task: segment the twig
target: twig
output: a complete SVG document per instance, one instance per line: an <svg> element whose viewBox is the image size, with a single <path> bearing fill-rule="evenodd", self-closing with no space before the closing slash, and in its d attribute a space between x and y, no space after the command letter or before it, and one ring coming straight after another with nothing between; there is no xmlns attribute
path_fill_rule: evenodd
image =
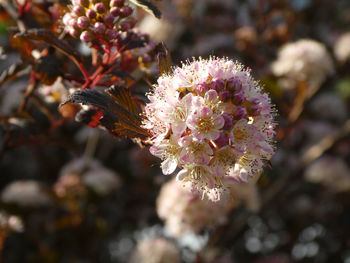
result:
<svg viewBox="0 0 350 263"><path fill-rule="evenodd" d="M18 110L18 113L22 113L24 110L27 104L30 97L37 86L38 84L38 82L34 75L34 72L31 73L30 81L26 90L24 97L20 106Z"/></svg>
<svg viewBox="0 0 350 263"><path fill-rule="evenodd" d="M98 130L92 129L91 130L91 135L89 136L87 141L85 150L84 155L87 159L91 159L94 155L98 142L99 138L99 134Z"/></svg>

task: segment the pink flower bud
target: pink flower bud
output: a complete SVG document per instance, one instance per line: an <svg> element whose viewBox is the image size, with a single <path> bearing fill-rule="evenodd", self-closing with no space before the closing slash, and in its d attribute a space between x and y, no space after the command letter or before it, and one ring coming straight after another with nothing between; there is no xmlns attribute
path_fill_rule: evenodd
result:
<svg viewBox="0 0 350 263"><path fill-rule="evenodd" d="M110 10L110 13L115 17L119 16L121 12L120 13L120 8L116 7L112 7Z"/></svg>
<svg viewBox="0 0 350 263"><path fill-rule="evenodd" d="M118 31L116 30L111 29L107 29L105 35L106 33L106 36L108 40L112 40L116 39L118 35Z"/></svg>
<svg viewBox="0 0 350 263"><path fill-rule="evenodd" d="M235 105L239 105L243 103L245 99L243 92L235 92L235 93L233 97L233 102Z"/></svg>
<svg viewBox="0 0 350 263"><path fill-rule="evenodd" d="M202 94L203 93L207 92L209 89L208 85L206 83L202 83L197 86L198 93Z"/></svg>
<svg viewBox="0 0 350 263"><path fill-rule="evenodd" d="M77 24L79 28L84 29L88 27L90 23L88 18L84 16L82 16L78 18L77 23Z"/></svg>
<svg viewBox="0 0 350 263"><path fill-rule="evenodd" d="M107 24L112 24L114 20L114 16L111 14L105 14L103 17L104 22Z"/></svg>
<svg viewBox="0 0 350 263"><path fill-rule="evenodd" d="M68 30L68 32L71 36L76 37L78 37L80 32L76 28L70 27Z"/></svg>
<svg viewBox="0 0 350 263"><path fill-rule="evenodd" d="M103 23L99 22L96 22L94 25L94 32L100 34L104 33L106 29L106 27Z"/></svg>
<svg viewBox="0 0 350 263"><path fill-rule="evenodd" d="M238 118L245 118L247 115L247 110L243 107L237 107L237 108L234 113L234 116Z"/></svg>
<svg viewBox="0 0 350 263"><path fill-rule="evenodd" d="M231 115L226 113L222 114L222 116L223 117L225 122L223 128L224 129L231 129L233 124L233 119Z"/></svg>
<svg viewBox="0 0 350 263"><path fill-rule="evenodd" d="M93 38L92 34L90 32L86 31L82 32L80 36L80 40L84 42L91 42Z"/></svg>
<svg viewBox="0 0 350 263"><path fill-rule="evenodd" d="M122 22L120 25L120 30L123 31L127 31L131 29L131 27L129 23L127 22Z"/></svg>
<svg viewBox="0 0 350 263"><path fill-rule="evenodd" d="M215 140L215 144L219 147L220 147L220 148L225 146L229 144L229 136L225 133L222 132L217 140Z"/></svg>
<svg viewBox="0 0 350 263"><path fill-rule="evenodd" d="M85 11L83 7L79 5L77 5L73 7L73 12L77 15L79 16L84 15Z"/></svg>
<svg viewBox="0 0 350 263"><path fill-rule="evenodd" d="M227 90L223 90L219 92L219 98L223 101L225 102L229 100L231 96L230 92Z"/></svg>
<svg viewBox="0 0 350 263"><path fill-rule="evenodd" d="M227 81L227 88L231 91L238 91L242 89L242 83L236 78L232 78Z"/></svg>
<svg viewBox="0 0 350 263"><path fill-rule="evenodd" d="M96 13L93 9L89 9L86 11L86 15L89 19L93 19L96 18L97 14Z"/></svg>
<svg viewBox="0 0 350 263"><path fill-rule="evenodd" d="M254 116L256 116L260 114L261 110L261 108L258 104L258 103L253 102L253 103L250 107L249 112Z"/></svg>
<svg viewBox="0 0 350 263"><path fill-rule="evenodd" d="M120 16L122 17L126 17L131 15L133 11L133 9L131 7L127 6L123 6L120 10Z"/></svg>
<svg viewBox="0 0 350 263"><path fill-rule="evenodd" d="M73 18L73 15L71 13L67 13L63 16L62 20L63 24L68 25L69 25L69 21Z"/></svg>
<svg viewBox="0 0 350 263"><path fill-rule="evenodd" d="M106 11L106 9L103 3L97 3L96 5L95 3L94 9L95 9L97 13L102 14Z"/></svg>
<svg viewBox="0 0 350 263"><path fill-rule="evenodd" d="M138 21L136 21L138 20L132 17L129 17L127 20L127 21L131 27L132 28L135 26Z"/></svg>
<svg viewBox="0 0 350 263"><path fill-rule="evenodd" d="M212 89L216 89L214 90L219 91L223 90L224 84L225 84L223 80L219 79L219 80L214 81L210 83L210 88Z"/></svg>

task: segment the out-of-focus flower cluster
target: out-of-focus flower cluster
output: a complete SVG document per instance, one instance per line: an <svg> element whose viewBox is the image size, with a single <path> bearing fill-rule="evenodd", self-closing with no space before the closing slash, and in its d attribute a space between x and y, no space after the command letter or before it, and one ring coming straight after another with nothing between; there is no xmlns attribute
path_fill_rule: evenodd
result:
<svg viewBox="0 0 350 263"><path fill-rule="evenodd" d="M145 239L140 241L134 251L129 262L132 263L181 263L181 254L179 248L174 244L170 241L164 238L156 238L154 239Z"/></svg>
<svg viewBox="0 0 350 263"><path fill-rule="evenodd" d="M106 195L110 193L121 185L121 181L116 173L102 166L98 161L85 159L86 158L80 158L72 161L62 168L60 176L54 187L54 189L57 195L63 197L74 194L75 195L79 195L79 193L83 193L85 189L84 186L85 186L91 189L96 193L100 195Z"/></svg>
<svg viewBox="0 0 350 263"><path fill-rule="evenodd" d="M340 63L344 63L350 59L350 32L346 32L348 33L345 33L338 38L334 46L334 53L336 58Z"/></svg>
<svg viewBox="0 0 350 263"><path fill-rule="evenodd" d="M265 161L269 160L274 152L273 146L274 126L274 111L269 98L251 76L250 71L244 69L242 65L226 58L211 58L207 60L201 59L185 64L181 67L175 68L172 74L161 76L148 97L150 101L146 106L145 113L144 127L150 131L153 137L149 142L154 145L150 148L151 153L163 160L161 166L164 174L172 174L178 166L182 169L177 175L177 180L190 184L192 191L198 192L212 201L218 201L225 190L230 183L248 182L250 178L259 174L262 170Z"/></svg>
<svg viewBox="0 0 350 263"><path fill-rule="evenodd" d="M208 200L201 200L200 195L191 193L187 189L178 184L174 178L162 187L157 200L157 212L160 218L164 220L168 231L173 236L179 236L188 231L198 233L205 228L220 225L226 222L228 213L242 202L243 202L247 205L248 209L255 210L259 208L259 197L254 183L235 185L229 189L231 197L227 200L214 203Z"/></svg>
<svg viewBox="0 0 350 263"><path fill-rule="evenodd" d="M18 232L22 232L24 229L23 222L21 218L17 216L13 215L11 215L3 211L0 211L0 236L4 236L6 232L10 232L13 231Z"/></svg>
<svg viewBox="0 0 350 263"><path fill-rule="evenodd" d="M66 30L71 36L80 38L83 42L94 43L101 45L112 42L118 39L123 33L128 31L134 27L136 20L130 17L133 11L131 7L125 4L125 0L113 0L109 1L91 0L72 0L72 5L70 8L70 12L65 14L62 20Z"/></svg>
<svg viewBox="0 0 350 263"><path fill-rule="evenodd" d="M307 181L314 183L319 183L334 190L338 192L346 191L350 191L350 169L346 163L340 158L326 155L315 161L310 165L308 167L305 172L305 177Z"/></svg>
<svg viewBox="0 0 350 263"><path fill-rule="evenodd" d="M317 41L307 39L303 39L295 42L289 43L283 46L279 51L277 60L272 65L272 71L274 75L282 78L279 82L281 88L288 89L292 89L296 87L298 83L303 82L308 85L310 92L316 91L329 75L333 74L334 70L333 62L325 46Z"/></svg>
<svg viewBox="0 0 350 263"><path fill-rule="evenodd" d="M18 180L11 183L5 187L1 194L1 199L3 202L17 205L21 207L38 207L47 205L51 202L48 194L44 190L42 185L36 181L32 180Z"/></svg>

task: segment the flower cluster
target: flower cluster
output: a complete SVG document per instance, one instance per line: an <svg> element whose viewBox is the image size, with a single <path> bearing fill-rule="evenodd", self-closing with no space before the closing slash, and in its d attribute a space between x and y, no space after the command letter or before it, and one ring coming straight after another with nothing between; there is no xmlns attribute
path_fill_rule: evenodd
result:
<svg viewBox="0 0 350 263"><path fill-rule="evenodd" d="M180 186L175 180L171 180L162 187L157 200L157 213L160 218L165 221L166 228L172 236L179 236L185 232L189 231L197 233L201 231L204 227L214 225L219 225L226 222L226 217L230 209L230 205L226 202L219 202L214 204L213 202L206 200L201 200L197 195L189 193L188 190Z"/></svg>
<svg viewBox="0 0 350 263"><path fill-rule="evenodd" d="M139 241L129 261L131 263L161 263L165 262L170 263L177 263L181 262L181 256L179 248L175 244L168 240L164 238L156 238L154 239L146 239Z"/></svg>
<svg viewBox="0 0 350 263"><path fill-rule="evenodd" d="M131 7L125 4L125 0L112 0L108 1L96 0L72 0L72 4L70 12L65 14L62 20L66 30L71 36L79 38L84 42L94 42L98 41L100 45L116 40L120 35L134 27L136 20L130 17L133 11Z"/></svg>
<svg viewBox="0 0 350 263"><path fill-rule="evenodd" d="M343 34L336 40L336 41L334 45L334 54L336 58L340 63L344 63L348 61L350 58L350 32L348 32Z"/></svg>
<svg viewBox="0 0 350 263"><path fill-rule="evenodd" d="M150 101L145 108L145 118L143 127L149 130L153 137L150 141L152 145L150 152L163 160L161 167L164 174L172 174L178 166L181 170L177 175L177 180L190 184L192 190L207 196L210 200L217 201L230 183L246 182L252 177L260 173L263 167L264 161L269 160L274 152L273 146L274 126L274 113L269 96L263 93L260 86L253 79L249 71L244 69L242 65L225 58L211 58L207 60L199 59L174 69L173 74L160 76L158 83L148 97Z"/></svg>
<svg viewBox="0 0 350 263"><path fill-rule="evenodd" d="M42 185L38 182L33 180L19 180L11 183L5 187L1 194L1 200L6 203L9 203L17 205L21 207L37 207L46 206L50 204L51 200L48 194L42 189Z"/></svg>
<svg viewBox="0 0 350 263"><path fill-rule="evenodd" d="M284 81L280 81L280 85L282 88L289 89L294 88L298 82L305 82L311 90L316 89L325 81L326 77L334 72L334 67L332 59L324 45L316 41L307 39L303 39L296 42L290 43L287 44L280 49L277 60L273 63L271 68L274 75L278 77L282 77Z"/></svg>
<svg viewBox="0 0 350 263"><path fill-rule="evenodd" d="M316 160L308 166L305 172L305 179L310 182L314 183L318 183L322 184L328 188L332 189L338 192L342 192L349 191L350 187L350 170L347 164L340 158L328 155L324 155L324 156Z"/></svg>
<svg viewBox="0 0 350 263"><path fill-rule="evenodd" d="M226 222L229 212L243 202L246 207L252 211L256 211L259 207L259 198L255 184L251 183L242 185L233 185L229 190L232 197L225 202L220 202L214 203L208 200L203 200L196 194L191 193L179 184L173 179L162 186L160 193L157 199L157 213L160 218L165 221L166 228L171 235L177 237L188 231L198 233L207 227L220 225Z"/></svg>
<svg viewBox="0 0 350 263"><path fill-rule="evenodd" d="M24 231L24 227L23 222L21 218L15 215L11 215L7 213L4 211L0 211L0 235L1 235L3 239L5 235L3 234L8 233L13 231L16 232L22 232Z"/></svg>
<svg viewBox="0 0 350 263"><path fill-rule="evenodd" d="M57 195L61 197L67 195L77 195L84 192L84 186L90 189L94 192L99 195L106 195L110 193L121 186L121 180L117 174L111 170L106 168L101 164L95 160L84 158L81 158L73 160L64 166L61 171L60 176L58 180L55 185L54 189Z"/></svg>

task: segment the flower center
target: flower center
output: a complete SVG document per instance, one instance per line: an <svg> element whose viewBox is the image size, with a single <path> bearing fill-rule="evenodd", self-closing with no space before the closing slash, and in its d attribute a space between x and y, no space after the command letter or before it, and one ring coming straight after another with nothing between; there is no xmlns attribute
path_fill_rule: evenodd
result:
<svg viewBox="0 0 350 263"><path fill-rule="evenodd" d="M203 118L198 121L198 126L200 131L206 133L210 131L213 127L212 119L210 118Z"/></svg>
<svg viewBox="0 0 350 263"><path fill-rule="evenodd" d="M183 108L180 107L176 107L174 114L174 118L177 120L182 121L186 121L186 113Z"/></svg>
<svg viewBox="0 0 350 263"><path fill-rule="evenodd" d="M244 131L241 129L238 129L234 130L234 136L236 141L242 141L244 138Z"/></svg>

